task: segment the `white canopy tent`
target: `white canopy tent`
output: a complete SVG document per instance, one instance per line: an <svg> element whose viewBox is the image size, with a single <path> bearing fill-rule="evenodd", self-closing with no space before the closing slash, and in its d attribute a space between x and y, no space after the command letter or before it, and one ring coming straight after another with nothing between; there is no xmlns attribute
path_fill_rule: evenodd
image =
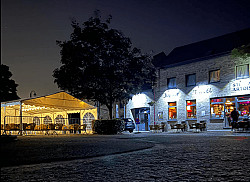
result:
<svg viewBox="0 0 250 182"><path fill-rule="evenodd" d="M64 120L63 124L68 125L68 119L69 114L78 113L79 117L79 124L87 124L87 129L91 131L91 122L93 119L97 119L97 109L93 106L74 97L64 91L53 94L39 97L24 99L1 103L1 124L14 123L22 123L27 122L29 123L34 122L34 118L42 118L39 120L39 124L45 122L45 118L49 119L52 123L56 124L56 122ZM60 120L57 119L60 118Z"/></svg>

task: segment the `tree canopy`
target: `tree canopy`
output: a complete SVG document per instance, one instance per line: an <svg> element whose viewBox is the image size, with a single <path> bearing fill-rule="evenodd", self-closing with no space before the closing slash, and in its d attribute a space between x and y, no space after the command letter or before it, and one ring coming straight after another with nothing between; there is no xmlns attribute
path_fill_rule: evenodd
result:
<svg viewBox="0 0 250 182"><path fill-rule="evenodd" d="M235 48L233 49L231 53L233 58L241 58L245 59L250 57L250 44L246 45L242 45L241 47Z"/></svg>
<svg viewBox="0 0 250 182"><path fill-rule="evenodd" d="M12 75L12 73L10 71L8 66L1 64L0 69L0 75L1 73L0 81L1 85L0 90L0 102L8 101L18 99L20 98L17 95L17 89L16 89L18 85L16 84L14 80L11 79Z"/></svg>
<svg viewBox="0 0 250 182"><path fill-rule="evenodd" d="M141 91L143 85L153 83L155 79L155 70L151 62L151 58L149 55L141 53L140 49L133 47L130 39L124 36L122 32L109 27L112 16L110 16L107 20L103 21L99 15L94 16L96 17L92 17L81 26L76 21L72 21L73 32L71 35L70 40L61 42L62 41L56 41L61 48L61 60L62 66L54 70L55 83L57 83L58 87L69 92L73 95L79 98L93 99L108 107L110 116L112 119L112 109L114 102L126 100L130 98L131 94L135 94Z"/></svg>

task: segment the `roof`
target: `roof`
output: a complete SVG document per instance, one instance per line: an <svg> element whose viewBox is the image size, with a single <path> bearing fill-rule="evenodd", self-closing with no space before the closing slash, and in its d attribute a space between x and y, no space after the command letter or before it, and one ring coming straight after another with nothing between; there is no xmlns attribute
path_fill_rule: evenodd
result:
<svg viewBox="0 0 250 182"><path fill-rule="evenodd" d="M32 98L25 99L21 99L9 102L4 102L0 105L3 106L11 106L16 105L22 103L22 104L34 106L39 107L45 107L58 109L73 110L79 110L90 109L94 109L95 107L84 102L76 98L65 92L61 91L56 93L44 96Z"/></svg>
<svg viewBox="0 0 250 182"><path fill-rule="evenodd" d="M154 63L156 67L169 67L176 66L193 62L195 62L209 59L210 58L221 56L230 53L233 49L250 43L250 28L239 31L213 38L194 43L174 48L170 53L169 55L165 56L161 53L153 57L156 59L152 62Z"/></svg>
<svg viewBox="0 0 250 182"><path fill-rule="evenodd" d="M162 63L162 61L163 63L166 58L166 54L163 52L162 52L158 54L154 56L153 57L153 63L156 67L160 67Z"/></svg>

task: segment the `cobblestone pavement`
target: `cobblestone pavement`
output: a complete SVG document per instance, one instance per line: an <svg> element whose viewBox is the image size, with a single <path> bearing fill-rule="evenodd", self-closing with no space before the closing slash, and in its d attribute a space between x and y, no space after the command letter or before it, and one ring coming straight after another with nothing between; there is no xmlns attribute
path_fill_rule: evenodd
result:
<svg viewBox="0 0 250 182"><path fill-rule="evenodd" d="M77 159L66 161L60 161L35 164L6 167L1 168L1 181L139 181L219 181L250 181L250 135L242 133L218 132L207 132L203 133L155 133L127 134L121 135L100 137L100 139L95 139L92 136L85 140L92 140L97 147L101 143L108 144L105 147L101 145L104 150L109 150L106 148L123 146L124 148L118 152L111 150L111 153L107 152L102 156ZM135 143L141 146L137 150L133 150L134 145L130 148L129 145ZM81 140L76 137L75 144L79 143ZM87 148L89 147L93 149L93 145L88 145L85 150L91 150ZM152 147L146 149L145 146ZM131 149L125 149L126 146ZM120 152L124 150L125 153ZM53 140L59 140L58 138Z"/></svg>

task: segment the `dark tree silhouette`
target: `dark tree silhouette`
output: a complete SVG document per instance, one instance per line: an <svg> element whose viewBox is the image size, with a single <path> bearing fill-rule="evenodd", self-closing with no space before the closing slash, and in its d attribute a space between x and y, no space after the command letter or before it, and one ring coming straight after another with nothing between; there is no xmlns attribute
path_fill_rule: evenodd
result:
<svg viewBox="0 0 250 182"><path fill-rule="evenodd" d="M138 93L144 84L152 84L155 79L155 70L151 62L151 57L146 54L142 54L139 48L133 48L130 39L124 36L122 32L115 29L108 28L112 17L110 16L106 21L102 21L98 13L97 15L84 22L82 28L76 21L72 21L73 33L72 33L69 41L56 41L61 48L61 60L62 66L59 68L54 70L55 83L57 83L58 87L69 92L77 98L81 98L92 99L106 105L109 110L109 115L112 119L112 107L115 102L127 100L134 94Z"/></svg>
<svg viewBox="0 0 250 182"><path fill-rule="evenodd" d="M231 51L231 54L233 58L239 58L246 59L250 57L250 44L246 44L248 45L242 45L241 47L235 48Z"/></svg>
<svg viewBox="0 0 250 182"><path fill-rule="evenodd" d="M1 83L0 90L0 102L8 101L18 99L20 98L17 95L17 89L16 89L18 85L16 84L14 80L10 79L12 75L13 74L9 71L9 67L5 65L1 64L0 69L0 75L1 73L0 82Z"/></svg>

